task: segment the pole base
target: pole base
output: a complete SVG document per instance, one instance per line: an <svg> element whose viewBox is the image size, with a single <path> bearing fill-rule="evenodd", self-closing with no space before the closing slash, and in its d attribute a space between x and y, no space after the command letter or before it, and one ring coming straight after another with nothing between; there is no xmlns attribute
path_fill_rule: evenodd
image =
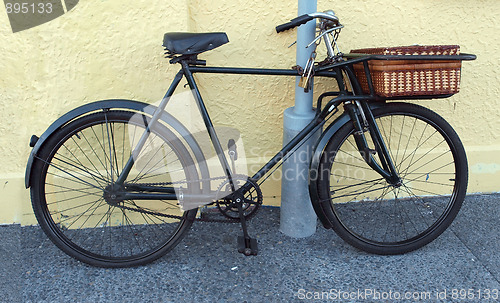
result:
<svg viewBox="0 0 500 303"><path fill-rule="evenodd" d="M282 186L281 197L280 220L280 231L291 237L298 238L308 237L314 234L316 230L317 218L310 200L308 184L309 166L313 145L319 137L320 133L315 134L305 143L289 158L283 163L282 170ZM293 107L285 110L284 119L284 145L288 142L297 134L314 118L315 113L311 108L311 111L304 114L296 115Z"/></svg>

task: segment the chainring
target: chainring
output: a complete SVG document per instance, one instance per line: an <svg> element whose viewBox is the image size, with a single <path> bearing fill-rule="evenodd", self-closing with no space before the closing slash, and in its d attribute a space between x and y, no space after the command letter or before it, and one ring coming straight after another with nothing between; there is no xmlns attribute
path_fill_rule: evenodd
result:
<svg viewBox="0 0 500 303"><path fill-rule="evenodd" d="M248 182L250 188L244 192L241 192L243 198L242 202L233 201L235 195L233 194L228 180L226 180L219 186L217 196L218 198L215 203L221 214L230 219L239 219L238 204L236 203L242 203L243 214L246 220L253 217L259 209L262 204L263 200L262 192L258 184L253 181L246 176L242 175L234 175L232 178L234 184L238 189Z"/></svg>

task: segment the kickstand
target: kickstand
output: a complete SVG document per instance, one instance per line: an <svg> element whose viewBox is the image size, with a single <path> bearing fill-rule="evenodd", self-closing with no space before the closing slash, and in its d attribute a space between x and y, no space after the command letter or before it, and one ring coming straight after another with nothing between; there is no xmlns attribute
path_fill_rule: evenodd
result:
<svg viewBox="0 0 500 303"><path fill-rule="evenodd" d="M243 230L243 236L239 236L238 239L238 252L245 254L247 256L253 255L257 255L258 253L258 248L257 241L255 238L251 238L248 234L246 221L245 217L243 213L242 204L242 202L238 203L237 204L238 210L242 228Z"/></svg>

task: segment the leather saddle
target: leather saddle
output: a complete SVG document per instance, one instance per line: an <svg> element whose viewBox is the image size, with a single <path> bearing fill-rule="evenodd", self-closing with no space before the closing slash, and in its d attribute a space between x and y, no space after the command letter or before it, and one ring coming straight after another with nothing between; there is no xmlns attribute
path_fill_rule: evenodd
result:
<svg viewBox="0 0 500 303"><path fill-rule="evenodd" d="M224 44L229 42L227 35L223 32L205 33L174 32L164 34L163 45L171 55L192 55L199 54L206 51L211 50Z"/></svg>

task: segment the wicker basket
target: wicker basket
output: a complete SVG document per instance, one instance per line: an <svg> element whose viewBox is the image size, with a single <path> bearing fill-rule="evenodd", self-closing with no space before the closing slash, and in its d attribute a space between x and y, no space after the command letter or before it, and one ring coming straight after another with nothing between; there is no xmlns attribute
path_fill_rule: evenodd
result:
<svg viewBox="0 0 500 303"><path fill-rule="evenodd" d="M375 93L380 96L387 97L453 94L459 92L460 79L461 61L457 60L451 60L447 61L439 60L371 60L368 62ZM352 50L351 53L355 53L389 55L459 55L460 51L459 46L455 45L440 45L436 46L412 46L381 48L372 48ZM369 89L362 62L354 65L355 72L364 92L369 94Z"/></svg>

